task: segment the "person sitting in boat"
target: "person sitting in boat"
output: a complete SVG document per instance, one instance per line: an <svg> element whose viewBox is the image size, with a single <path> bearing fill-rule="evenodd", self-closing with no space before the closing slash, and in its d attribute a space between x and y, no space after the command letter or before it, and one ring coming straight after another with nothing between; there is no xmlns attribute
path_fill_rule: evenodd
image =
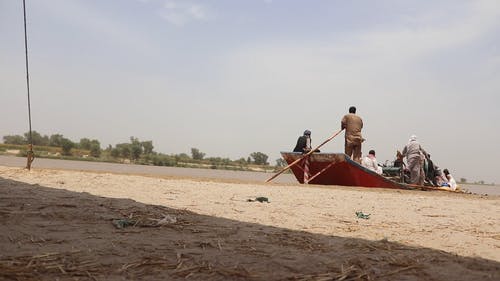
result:
<svg viewBox="0 0 500 281"><path fill-rule="evenodd" d="M398 150L397 149L396 158L393 163L393 166L396 167L403 167L405 164L403 160L403 156L401 152Z"/></svg>
<svg viewBox="0 0 500 281"><path fill-rule="evenodd" d="M376 159L374 150L370 150L368 155L362 158L362 166L363 166L375 172L380 175L381 173L382 175L382 167L379 166Z"/></svg>
<svg viewBox="0 0 500 281"><path fill-rule="evenodd" d="M294 152L298 152L305 153L309 152L312 148L311 147L311 131L309 130L305 130L303 134L303 136L300 136L297 141L297 143L293 151ZM317 148L315 151L316 152L320 152Z"/></svg>
<svg viewBox="0 0 500 281"><path fill-rule="evenodd" d="M440 187L443 186L450 186L448 185L448 181L447 179L441 170L436 164L435 167L435 180L436 186Z"/></svg>
<svg viewBox="0 0 500 281"><path fill-rule="evenodd" d="M448 181L448 185L451 190L455 191L457 188L457 184L455 180L452 176L448 170L449 169L444 169L443 172L446 177Z"/></svg>
<svg viewBox="0 0 500 281"><path fill-rule="evenodd" d="M425 181L429 184L433 186L437 186L437 184L435 180L435 166L433 162L430 158L430 154L427 154L425 160Z"/></svg>
<svg viewBox="0 0 500 281"><path fill-rule="evenodd" d="M423 168L424 160L426 154L427 156L427 152L422 148L415 135L412 135L408 143L404 148L402 152L402 156L406 156L407 161L407 165L410 172L410 183L412 184L423 185L424 183L425 176Z"/></svg>

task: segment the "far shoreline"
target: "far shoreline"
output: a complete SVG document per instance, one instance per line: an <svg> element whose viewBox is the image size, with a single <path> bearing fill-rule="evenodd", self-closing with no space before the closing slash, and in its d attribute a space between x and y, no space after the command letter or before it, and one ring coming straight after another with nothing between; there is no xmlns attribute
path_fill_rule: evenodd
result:
<svg viewBox="0 0 500 281"><path fill-rule="evenodd" d="M106 162L67 160L42 158L38 158L33 162L32 169L46 169L101 172L161 177L192 178L203 180L234 181L246 183L263 183L274 174L273 173L252 171L241 171L177 167L155 166L131 164L112 163ZM480 185L467 183L465 184L459 184L462 188L471 192L474 194L492 196L500 196L500 187L497 185ZM24 168L26 164L26 158L22 157L0 155L0 165L4 166ZM286 173L274 179L271 183L296 185L300 185L292 174Z"/></svg>

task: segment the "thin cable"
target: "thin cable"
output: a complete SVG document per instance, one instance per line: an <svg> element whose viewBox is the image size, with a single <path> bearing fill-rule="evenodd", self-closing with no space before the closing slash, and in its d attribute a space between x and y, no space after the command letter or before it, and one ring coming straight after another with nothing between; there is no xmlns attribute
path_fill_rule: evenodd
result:
<svg viewBox="0 0 500 281"><path fill-rule="evenodd" d="M28 53L27 36L27 30L26 9L25 0L23 0L24 22L24 28L25 50L26 71L27 93L28 108L29 130L29 137L28 141L29 145L29 149L27 153L27 169L30 170L32 161L34 160L33 145L32 133L31 110L30 96L29 73Z"/></svg>

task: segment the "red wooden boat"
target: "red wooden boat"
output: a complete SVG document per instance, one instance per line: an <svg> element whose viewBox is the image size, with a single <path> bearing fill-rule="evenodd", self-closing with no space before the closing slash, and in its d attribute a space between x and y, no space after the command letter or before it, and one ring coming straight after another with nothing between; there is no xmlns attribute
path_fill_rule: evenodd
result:
<svg viewBox="0 0 500 281"><path fill-rule="evenodd" d="M377 173L362 166L343 153L313 153L305 157L302 153L296 152L281 152L282 156L289 165L295 161L303 157L300 162L290 167L299 183L304 183L324 185L337 185L352 186L371 187L386 188L409 189L414 189L420 187L412 186L396 181L378 174Z"/></svg>

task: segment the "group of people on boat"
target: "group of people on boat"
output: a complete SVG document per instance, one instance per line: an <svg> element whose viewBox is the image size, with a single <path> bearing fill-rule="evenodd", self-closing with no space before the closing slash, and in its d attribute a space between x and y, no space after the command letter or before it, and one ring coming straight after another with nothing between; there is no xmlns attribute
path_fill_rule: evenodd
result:
<svg viewBox="0 0 500 281"><path fill-rule="evenodd" d="M455 180L448 169L441 170L431 159L430 154L425 151L417 140L417 136L411 135L408 143L404 148L402 152L397 151L395 165L400 166L403 170L405 166L402 158L406 156L407 164L406 170L410 173L409 183L420 185L428 185L440 187L447 187L452 190L457 190L457 185Z"/></svg>
<svg viewBox="0 0 500 281"><path fill-rule="evenodd" d="M430 158L430 154L425 151L417 140L416 136L412 135L407 145L403 148L402 152L398 151L393 165L400 168L410 174L407 183L418 185L428 185L440 187L448 187L452 190L456 190L457 186L456 182L448 170L448 169L441 170L438 166L434 164ZM344 153L354 161L371 170L381 175L383 174L383 168L377 162L375 150L370 150L367 156L362 157L362 144L365 140L361 133L363 126L362 118L356 114L356 106L350 106L348 114L344 115L341 121L341 130L345 130L345 140ZM311 151L311 130L305 130L302 136L298 138L297 143L293 151L296 152L306 153ZM406 156L406 165L403 160ZM319 153L319 150L314 151Z"/></svg>

